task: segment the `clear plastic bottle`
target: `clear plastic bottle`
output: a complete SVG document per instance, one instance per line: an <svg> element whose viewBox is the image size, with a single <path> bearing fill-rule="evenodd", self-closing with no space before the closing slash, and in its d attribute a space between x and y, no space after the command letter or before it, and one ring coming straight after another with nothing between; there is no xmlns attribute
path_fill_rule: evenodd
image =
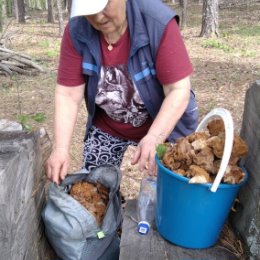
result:
<svg viewBox="0 0 260 260"><path fill-rule="evenodd" d="M137 209L138 225L137 230L140 234L144 235L148 234L148 233L150 229L152 225L153 227L155 217L156 195L156 178L152 177L145 177L147 178L142 179L137 204Z"/></svg>

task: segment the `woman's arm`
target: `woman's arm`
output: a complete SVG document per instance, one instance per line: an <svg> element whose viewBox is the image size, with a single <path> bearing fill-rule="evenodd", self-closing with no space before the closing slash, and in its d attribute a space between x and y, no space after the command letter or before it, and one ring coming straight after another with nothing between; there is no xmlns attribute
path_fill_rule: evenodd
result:
<svg viewBox="0 0 260 260"><path fill-rule="evenodd" d="M163 85L165 97L158 114L156 117L147 134L139 143L136 151L132 160L132 164L139 163L139 169L142 171L148 167L149 174L155 174L155 161L156 145L165 141L169 135L170 135L178 121L180 119L188 105L190 94L191 85L190 82L190 78L189 76L173 84Z"/></svg>
<svg viewBox="0 0 260 260"><path fill-rule="evenodd" d="M81 102L84 96L84 88L85 84L73 87L68 87L61 85L57 84L55 92L55 105L54 128L54 144L52 152L46 164L47 175L50 180L58 184L64 179L67 173L69 164L69 150L73 132L76 121L79 108Z"/></svg>

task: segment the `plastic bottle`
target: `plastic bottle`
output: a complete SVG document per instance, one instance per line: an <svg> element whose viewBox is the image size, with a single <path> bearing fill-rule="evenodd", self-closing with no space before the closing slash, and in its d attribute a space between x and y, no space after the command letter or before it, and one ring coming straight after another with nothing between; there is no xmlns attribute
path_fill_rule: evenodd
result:
<svg viewBox="0 0 260 260"><path fill-rule="evenodd" d="M148 234L149 231L154 222L155 217L156 195L156 178L151 177L147 177L143 179L142 178L137 204L137 211L138 223L137 230L140 234L144 235Z"/></svg>

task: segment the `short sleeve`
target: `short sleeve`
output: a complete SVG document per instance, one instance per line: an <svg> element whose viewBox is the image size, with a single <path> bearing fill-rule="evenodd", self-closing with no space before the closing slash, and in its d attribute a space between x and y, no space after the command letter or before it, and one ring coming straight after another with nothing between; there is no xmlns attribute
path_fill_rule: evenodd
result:
<svg viewBox="0 0 260 260"><path fill-rule="evenodd" d="M82 58L78 53L74 47L73 44L69 30L69 26L67 23L64 33L61 44L60 56L58 72L57 81L57 83L66 86L76 86L80 85L84 83L84 77L82 73Z"/></svg>
<svg viewBox="0 0 260 260"><path fill-rule="evenodd" d="M172 19L167 26L164 33L160 43L156 58L156 65L157 77L161 84L168 84L176 82L190 75L193 70L191 62L185 45L180 32L179 28L175 19Z"/></svg>

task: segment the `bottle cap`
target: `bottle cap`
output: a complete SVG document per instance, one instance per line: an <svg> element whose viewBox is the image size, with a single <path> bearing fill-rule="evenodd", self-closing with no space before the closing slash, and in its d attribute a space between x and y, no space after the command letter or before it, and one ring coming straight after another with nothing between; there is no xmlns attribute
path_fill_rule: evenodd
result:
<svg viewBox="0 0 260 260"><path fill-rule="evenodd" d="M142 221L138 223L138 227L137 229L140 234L144 235L148 234L148 233L150 229L150 225L149 223L145 221Z"/></svg>

